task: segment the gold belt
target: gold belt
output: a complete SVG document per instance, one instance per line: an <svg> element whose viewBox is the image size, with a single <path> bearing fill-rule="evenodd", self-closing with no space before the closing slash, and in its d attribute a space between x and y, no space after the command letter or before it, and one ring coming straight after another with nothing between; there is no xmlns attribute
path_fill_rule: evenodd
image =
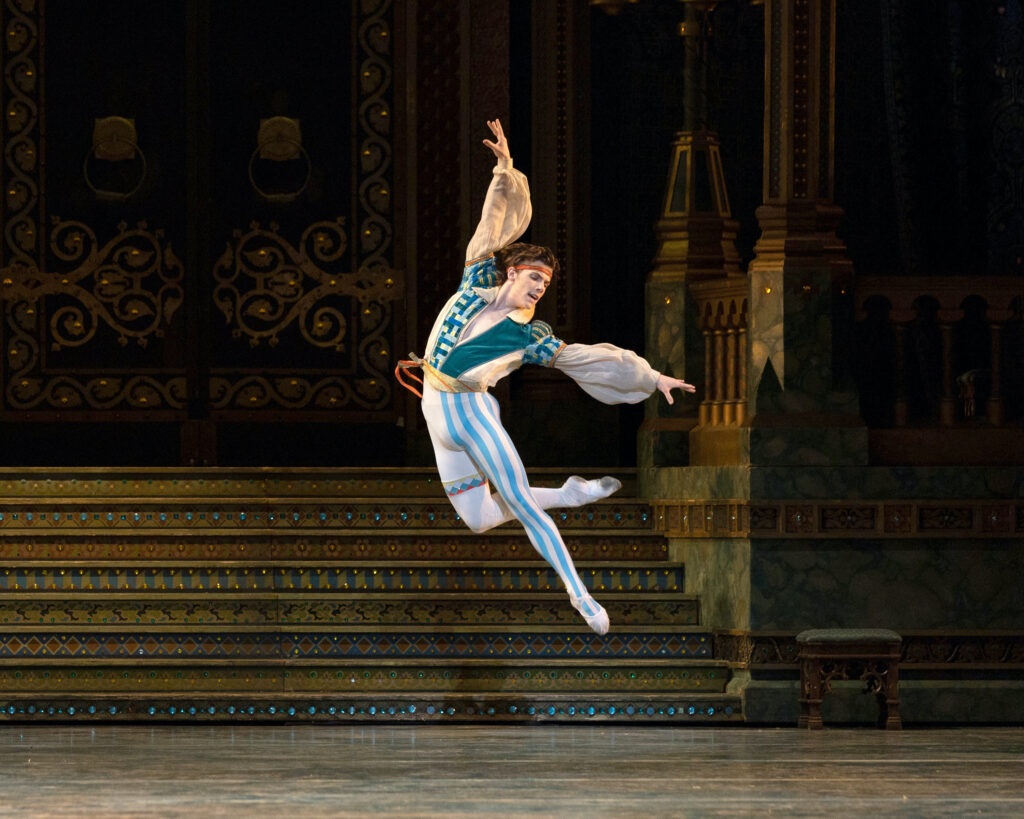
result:
<svg viewBox="0 0 1024 819"><path fill-rule="evenodd" d="M395 369L396 381L422 399L422 393L411 384L404 381L403 376L408 370L418 368L422 369L426 382L439 391L454 393L479 392L457 379L445 374L414 353L409 353L409 360L400 360ZM408 377L421 384L424 380L408 372Z"/></svg>

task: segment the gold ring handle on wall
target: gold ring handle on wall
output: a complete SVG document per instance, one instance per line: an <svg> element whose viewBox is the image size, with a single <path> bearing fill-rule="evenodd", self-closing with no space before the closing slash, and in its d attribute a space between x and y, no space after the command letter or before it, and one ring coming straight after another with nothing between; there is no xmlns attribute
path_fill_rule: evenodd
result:
<svg viewBox="0 0 1024 819"><path fill-rule="evenodd" d="M248 172L251 185L260 196L269 202L284 203L294 201L306 188L312 176L312 162L302 143L301 123L299 119L279 115L265 119L261 119L257 134L257 147L249 161ZM256 158L269 162L283 162L302 159L306 166L305 175L300 185L296 189L268 193L256 180Z"/></svg>
<svg viewBox="0 0 1024 819"><path fill-rule="evenodd" d="M312 173L312 165L311 160L307 152L300 142L285 137L277 136L273 143L286 143L296 149L306 165L306 171L301 185L293 190L273 193L266 191L260 187L255 178L255 163L269 143L260 144L253 153L249 162L248 172L250 182L254 190L262 197L268 201L282 203L290 202L296 199L306 188L310 181Z"/></svg>
<svg viewBox="0 0 1024 819"><path fill-rule="evenodd" d="M138 143L134 120L121 117L108 117L94 120L93 143L83 162L83 176L86 183L99 199L109 201L124 201L133 196L141 187L146 178L147 166L145 155ZM98 161L118 162L139 159L141 164L140 173L137 180L129 190L117 190L99 187L95 184L90 176L89 167L94 157Z"/></svg>

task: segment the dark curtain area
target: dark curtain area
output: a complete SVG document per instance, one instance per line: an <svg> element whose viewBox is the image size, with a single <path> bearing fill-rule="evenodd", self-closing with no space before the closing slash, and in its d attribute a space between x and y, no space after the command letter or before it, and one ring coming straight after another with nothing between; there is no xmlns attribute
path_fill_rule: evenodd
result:
<svg viewBox="0 0 1024 819"><path fill-rule="evenodd" d="M873 156L889 160L899 249L897 265L877 272L923 275L998 275L1023 272L1020 256L1024 242L1020 184L1024 161L1024 91L1022 65L1021 3L1017 0L875 0L856 4L857 11L847 11L847 19L867 30L871 25L869 9L876 14L880 37L885 139ZM855 195L849 213L860 217L866 203ZM871 171L881 179L882 170Z"/></svg>
<svg viewBox="0 0 1024 819"><path fill-rule="evenodd" d="M900 271L899 246L892 166L888 153L888 122L886 113L883 48L879 0L866 0L856 3L839 3L837 9L834 199L845 211L838 232L859 275L884 275Z"/></svg>
<svg viewBox="0 0 1024 819"><path fill-rule="evenodd" d="M616 16L593 8L591 18L592 269L591 338L642 352L644 348L645 284L656 250L656 227L666 189L673 139L684 126L685 82L685 42L678 32L686 10L679 2L648 2L629 7ZM737 242L743 260L750 260L758 233L755 211L761 202L763 82L763 8L724 3L711 17L711 34L708 44L708 126L719 134L725 175L733 216L740 224ZM621 409L622 440L631 446L620 455L623 463L635 463L635 433L643 419L643 405L632 405Z"/></svg>
<svg viewBox="0 0 1024 819"><path fill-rule="evenodd" d="M685 77L685 40L677 33L685 11L678 2L641 3L616 16L592 10L592 178L593 202L592 231L593 289L592 325L594 337L639 350L643 348L644 281L651 268L656 248L655 226L660 216L674 135L684 127ZM758 232L755 210L761 203L763 108L763 9L742 4L723 4L712 14L708 54L708 126L719 134L725 175L733 216L740 224L737 242L743 260L751 259Z"/></svg>
<svg viewBox="0 0 1024 819"><path fill-rule="evenodd" d="M1016 276L1024 295L1024 151L1024 34L1020 0L870 0L840 5L837 80L836 200L845 210L841 231L859 275ZM864 418L870 426L890 426L895 376L895 340L888 326L886 304L867 305L868 317L859 324L853 351ZM905 386L909 423L934 423L938 416L942 387L942 342L934 299L921 299L916 319L906 327ZM976 298L963 303L964 315L953 327L953 373L971 380L982 422L992 363L985 303ZM1019 320L1005 324L1002 345L1003 395L1009 418L1019 416L1021 409L1019 372L1024 351Z"/></svg>

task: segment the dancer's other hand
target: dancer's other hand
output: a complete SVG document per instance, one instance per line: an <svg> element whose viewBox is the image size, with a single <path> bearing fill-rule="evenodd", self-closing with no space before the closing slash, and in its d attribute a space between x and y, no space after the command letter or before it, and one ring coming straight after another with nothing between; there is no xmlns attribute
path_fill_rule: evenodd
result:
<svg viewBox="0 0 1024 819"><path fill-rule="evenodd" d="M489 148L494 154L497 159L511 159L508 142L499 119L486 122L495 137L495 141L484 139L483 144Z"/></svg>
<svg viewBox="0 0 1024 819"><path fill-rule="evenodd" d="M665 397L669 404L674 404L674 399L671 393L672 390L678 388L686 392L693 393L696 391L696 387L682 380L660 374L657 383L657 388Z"/></svg>

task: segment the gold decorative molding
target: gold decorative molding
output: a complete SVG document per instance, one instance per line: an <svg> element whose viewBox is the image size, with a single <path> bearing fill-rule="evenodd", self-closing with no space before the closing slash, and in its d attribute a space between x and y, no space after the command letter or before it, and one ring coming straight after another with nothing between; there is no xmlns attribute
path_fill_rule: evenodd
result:
<svg viewBox="0 0 1024 819"><path fill-rule="evenodd" d="M975 631L901 631L902 644L900 662L904 667L919 670L987 670L1024 668L1024 637L1019 632L1000 630L979 630ZM798 648L795 631L763 631L715 630L714 635L714 656L736 668L767 671L796 670L798 665Z"/></svg>
<svg viewBox="0 0 1024 819"><path fill-rule="evenodd" d="M355 10L352 24L355 37L352 67L356 77L351 132L355 153L353 209L347 220L341 217L310 224L295 245L280 235L276 223L264 228L254 221L246 231L236 230L228 248L216 263L214 301L231 328L232 337L256 346L285 347L285 331L298 335L300 361L305 351L320 354L316 367L212 367L209 385L210 407L221 418L238 411L376 411L391 407L394 394L391 383L397 328L394 321L394 304L405 296L400 273L394 269L394 214L393 5L391 0L363 0Z"/></svg>
<svg viewBox="0 0 1024 819"><path fill-rule="evenodd" d="M265 340L271 346L277 346L281 332L295 324L303 339L312 346L344 352L351 321L332 297L354 297L365 310L373 302L387 302L401 297L401 288L392 273L380 270L365 274L340 273L326 269L327 265L341 258L349 245L343 217L332 222L322 220L307 227L295 247L279 234L277 224L271 223L266 230L254 221L247 232L235 230L230 244L215 265L214 276L217 283L213 298L236 338L245 337L253 348Z"/></svg>
<svg viewBox="0 0 1024 819"><path fill-rule="evenodd" d="M846 500L798 501L701 500L652 501L654 529L671 538L752 538L814 539L995 538L1019 538L1024 536L1024 502L991 500L919 500L854 501Z"/></svg>
<svg viewBox="0 0 1024 819"><path fill-rule="evenodd" d="M102 240L83 222L54 219L48 238L40 235L39 225L45 224L45 167L40 160L43 150L44 118L42 68L44 10L42 4L25 0L2 0L3 36L0 45L5 87L0 137L5 146L3 195L0 199L0 221L4 225L0 265L0 297L4 304L2 324L4 373L3 409L46 411L122 409L179 411L186 405L184 373L140 366L130 371L70 371L55 364L55 356L77 349L98 350L100 329L112 331L121 346L145 347L162 336L182 302L182 266L160 230L150 230L144 221L130 229L122 222L114 239Z"/></svg>
<svg viewBox="0 0 1024 819"><path fill-rule="evenodd" d="M67 270L41 271L34 263L16 262L0 270L0 295L7 304L7 328L12 331L3 350L8 374L5 395L8 408L105 409L125 404L138 409L185 406L185 378L122 373L88 376L64 374L45 376L44 353L94 344L99 327L105 326L114 332L121 347L133 342L144 349L152 338L161 338L184 298L182 265L159 229L151 231L143 220L132 230L122 221L116 236L101 245L96 233L84 223L55 218L48 245L57 265L71 267ZM56 296L59 307L47 300Z"/></svg>
<svg viewBox="0 0 1024 819"><path fill-rule="evenodd" d="M47 286L50 291L75 300L80 305L63 306L54 311L49 320L51 348L81 346L92 340L100 323L106 324L118 334L118 343L125 347L131 339L144 348L150 337L161 337L184 298L182 287L183 267L161 230L149 231L145 220L130 230L124 221L118 225L118 235L100 247L95 232L83 223L55 218L49 248L59 262L76 266L70 271L51 274Z"/></svg>

